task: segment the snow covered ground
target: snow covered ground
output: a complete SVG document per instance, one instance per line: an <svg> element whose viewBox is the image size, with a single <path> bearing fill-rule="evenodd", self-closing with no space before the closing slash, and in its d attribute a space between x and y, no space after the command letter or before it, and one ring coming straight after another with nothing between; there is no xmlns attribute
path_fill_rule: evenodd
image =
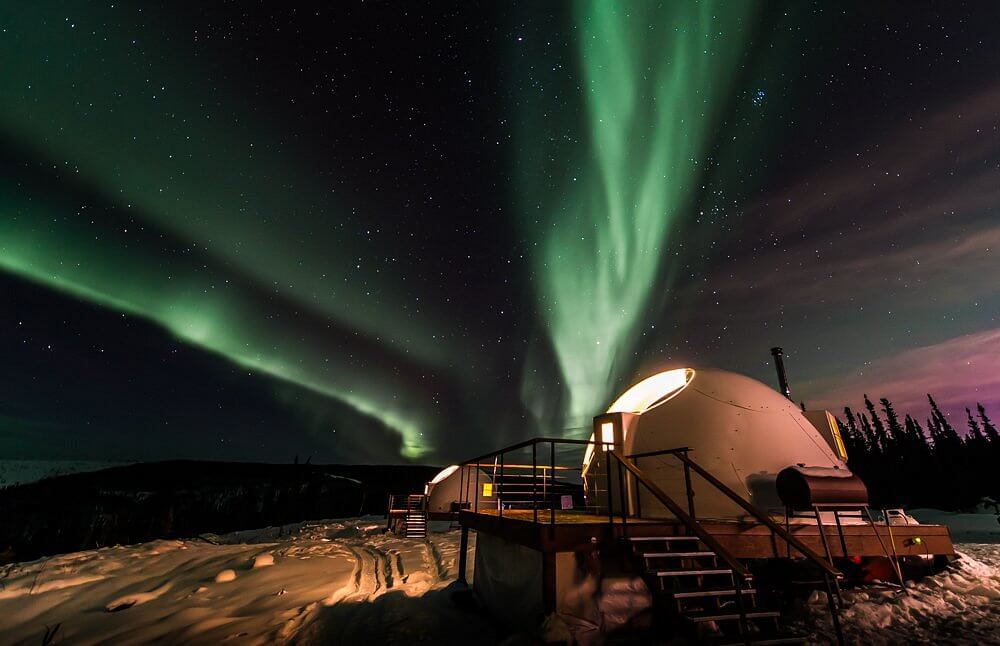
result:
<svg viewBox="0 0 1000 646"><path fill-rule="evenodd" d="M162 541L69 554L0 567L0 644L39 644L47 632L56 634L52 643L143 643L161 639L169 643L216 643L232 639L240 643L375 643L384 644L495 642L492 624L480 614L461 611L453 604L448 586L457 576L458 531L432 531L429 541L402 538L382 531L385 521L379 517L357 519L311 523L230 534L205 540Z"/></svg>
<svg viewBox="0 0 1000 646"><path fill-rule="evenodd" d="M160 639L168 643L260 643L399 644L498 643L502 633L486 615L454 604L453 595L460 533L438 522L426 541L386 534L382 517L315 522L180 541L157 541L129 547L111 547L0 567L0 644L37 644L53 633L52 643L143 643ZM877 589L846 590L843 620L849 643L1000 643L1000 544L959 544L964 557L947 571L909 585L909 595ZM830 630L825 601L818 593L802 610L796 624L823 644ZM470 577L474 560L470 554Z"/></svg>
<svg viewBox="0 0 1000 646"><path fill-rule="evenodd" d="M917 582L909 582L905 594L897 590L857 589L843 591L845 607L842 618L847 643L863 643L873 645L930 643L937 644L1000 644L1000 544L959 543L955 547L963 557L945 571ZM833 634L825 598L821 593L814 593L806 610L807 618L798 623L809 630L817 643L835 643L819 636Z"/></svg>
<svg viewBox="0 0 1000 646"><path fill-rule="evenodd" d="M0 488L33 482L47 478L81 472L95 471L116 466L121 466L128 463L122 462L68 460L26 460L0 459Z"/></svg>

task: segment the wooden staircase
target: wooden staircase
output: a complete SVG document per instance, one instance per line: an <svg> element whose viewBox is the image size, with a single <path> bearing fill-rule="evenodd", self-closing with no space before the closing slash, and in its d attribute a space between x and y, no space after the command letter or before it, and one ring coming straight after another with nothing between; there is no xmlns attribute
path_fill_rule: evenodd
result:
<svg viewBox="0 0 1000 646"><path fill-rule="evenodd" d="M797 644L805 642L803 636L781 630L779 611L759 608L757 602L758 593L750 579L738 583L734 571L719 559L719 555L707 547L698 536L676 536L634 537L629 539L631 548L654 599L654 608L659 607L686 635L704 643L719 644Z"/></svg>
<svg viewBox="0 0 1000 646"><path fill-rule="evenodd" d="M407 497L404 535L408 538L426 538L427 532L427 496L420 494L412 494Z"/></svg>

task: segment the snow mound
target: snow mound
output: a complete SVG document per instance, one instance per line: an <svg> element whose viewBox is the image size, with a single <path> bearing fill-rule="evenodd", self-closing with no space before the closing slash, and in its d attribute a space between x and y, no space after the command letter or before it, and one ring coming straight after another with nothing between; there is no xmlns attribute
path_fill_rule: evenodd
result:
<svg viewBox="0 0 1000 646"><path fill-rule="evenodd" d="M106 612L115 612L127 609L147 602L158 598L170 589L172 583L168 581L159 587L149 592L131 594L120 597L108 603L105 607Z"/></svg>
<svg viewBox="0 0 1000 646"><path fill-rule="evenodd" d="M264 553L254 556L252 563L252 569L257 569L274 565L274 558L272 554L268 553Z"/></svg>
<svg viewBox="0 0 1000 646"><path fill-rule="evenodd" d="M236 572L232 569L226 569L221 571L216 575L214 579L216 583L222 583L234 581L236 578Z"/></svg>

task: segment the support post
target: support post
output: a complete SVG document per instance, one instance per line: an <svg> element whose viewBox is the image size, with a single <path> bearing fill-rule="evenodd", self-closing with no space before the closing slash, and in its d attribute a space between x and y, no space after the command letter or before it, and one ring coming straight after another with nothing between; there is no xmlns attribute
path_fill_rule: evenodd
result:
<svg viewBox="0 0 1000 646"><path fill-rule="evenodd" d="M690 467L688 461L684 459L684 466L683 464L688 507L688 512L691 517L696 519L694 500L694 494L691 479ZM686 450L683 452L686 459L688 451Z"/></svg>
<svg viewBox="0 0 1000 646"><path fill-rule="evenodd" d="M458 580L466 585L468 584L467 575L468 534L469 530L467 526L463 525L461 529L460 547L458 571Z"/></svg>
<svg viewBox="0 0 1000 646"><path fill-rule="evenodd" d="M549 504L550 508L550 525L555 525L555 503L551 485L555 483L553 481L555 465L555 455L554 442L550 442L550 470L549 474L550 482L548 493Z"/></svg>
<svg viewBox="0 0 1000 646"><path fill-rule="evenodd" d="M537 441L532 444L532 497L533 519L534 524L538 522L537 486Z"/></svg>
<svg viewBox="0 0 1000 646"><path fill-rule="evenodd" d="M460 491L459 510L462 508L463 504L466 500L466 493L467 483L465 479L465 468L463 465L460 469Z"/></svg>
<svg viewBox="0 0 1000 646"><path fill-rule="evenodd" d="M504 453L501 453L499 462L500 468L499 472L500 478L500 485L499 490L494 482L494 495L497 496L499 518L502 522L503 516L503 501L505 490L504 463L505 457Z"/></svg>
<svg viewBox="0 0 1000 646"><path fill-rule="evenodd" d="M751 635L746 614L746 603L743 592L745 581L743 577L733 572L733 578L736 595L736 601L739 614L739 623L740 631L743 641L746 646L750 646L751 642Z"/></svg>
<svg viewBox="0 0 1000 646"><path fill-rule="evenodd" d="M627 526L627 521L628 511L625 485L626 477L623 473L622 465L618 465L618 480L620 503L621 506L620 511L622 519L623 538L627 539L628 535ZM621 458L616 458L620 460Z"/></svg>
<svg viewBox="0 0 1000 646"><path fill-rule="evenodd" d="M836 587L837 593L837 597L839 600L839 589L835 581L831 581L831 575L824 571L824 578L827 590L828 603L835 632L837 639L838 646L844 646L844 638L839 615L841 604L834 602L834 590Z"/></svg>
<svg viewBox="0 0 1000 646"><path fill-rule="evenodd" d="M839 511L835 509L833 512L835 520L839 538L841 544L843 557L846 558L849 556L845 538L842 526L839 515Z"/></svg>
<svg viewBox="0 0 1000 646"><path fill-rule="evenodd" d="M880 543L883 550L892 565L895 573L902 589L908 594L900 568L893 535L888 515L887 510L883 509L883 515L892 547L892 554L891 557L884 541L878 532L874 519L869 508L865 506L864 511L872 529Z"/></svg>
<svg viewBox="0 0 1000 646"><path fill-rule="evenodd" d="M833 567L833 558L827 535L823 525L819 508L814 506L814 510L818 529L829 564ZM831 582L836 595L838 608L843 605L840 592L839 583L835 579ZM831 579L827 576L828 585Z"/></svg>
<svg viewBox="0 0 1000 646"><path fill-rule="evenodd" d="M611 460L610 450L604 451L604 460L605 464L607 493L608 520L610 525L613 525L612 491ZM601 445L605 447L608 445Z"/></svg>
<svg viewBox="0 0 1000 646"><path fill-rule="evenodd" d="M635 483L635 496L636 516L641 518L641 490L639 486L639 482L633 476L633 480ZM633 461L633 465L639 470L639 459L634 457Z"/></svg>

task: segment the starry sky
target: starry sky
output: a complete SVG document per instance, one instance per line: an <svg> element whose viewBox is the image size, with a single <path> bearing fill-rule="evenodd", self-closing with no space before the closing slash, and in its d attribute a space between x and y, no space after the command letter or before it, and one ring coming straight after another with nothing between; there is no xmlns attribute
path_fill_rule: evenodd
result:
<svg viewBox="0 0 1000 646"><path fill-rule="evenodd" d="M569 3L234 3L82 2L6 3L0 15L0 458L140 460L178 458L443 463L536 435L585 436L591 418L629 384L659 369L684 366L723 367L774 383L768 348L783 345L794 398L812 407L858 407L865 392L924 418L928 391L957 422L978 400L1000 412L1000 50L993 37L1000 10L995 3L603 2Z"/></svg>

